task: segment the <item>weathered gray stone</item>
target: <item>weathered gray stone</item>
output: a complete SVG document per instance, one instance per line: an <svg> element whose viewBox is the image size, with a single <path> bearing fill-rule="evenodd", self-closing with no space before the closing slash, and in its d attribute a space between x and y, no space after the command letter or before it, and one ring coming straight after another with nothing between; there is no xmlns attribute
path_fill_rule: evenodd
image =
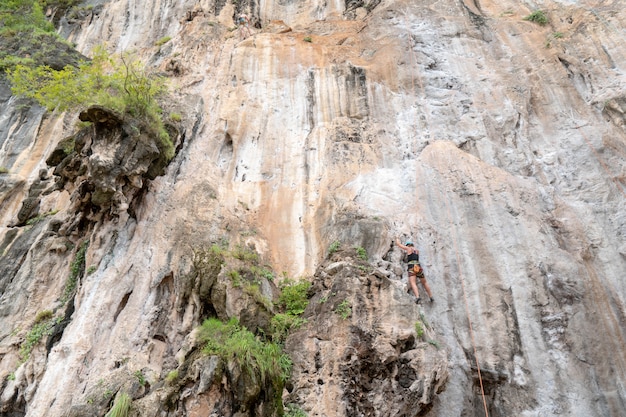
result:
<svg viewBox="0 0 626 417"><path fill-rule="evenodd" d="M0 286L0 380L16 372L16 383L3 385L1 411L36 417L91 413L85 396L102 378L108 381L124 357L133 365L124 372L145 371L153 381L164 376L176 358L182 370L198 349L188 336L206 316L238 317L253 329L266 326L273 310L234 285L222 269L205 280L191 280L194 249L217 243L229 247L253 245L277 283L285 277L305 277L313 282L306 326L287 341L295 369L284 398L315 416L410 416L419 412L440 417L477 416L501 416L624 415L626 370L623 322L626 218L624 179L626 170L625 91L623 40L626 12L619 1L590 5L551 0L540 3L550 22L545 27L523 19L535 10L523 3L458 1L318 2L159 2L148 8L142 2L121 1L100 3L93 11L62 22L61 29L88 56L103 41L111 51L134 49L146 63L168 75L173 92L164 117L178 113L179 154L166 169L146 137L134 155L132 127L97 135L75 132L76 114L43 116L42 108L25 108L0 84L0 165L11 173L0 175ZM252 402L259 388L200 384L200 373L178 389L156 385L133 401L138 415L269 415L277 409L264 403L244 412L232 404L233 392ZM78 283L72 319L48 352L41 341L29 362L20 365L18 351L40 310L58 313L76 249L50 251L65 239L74 244L90 239L85 265L96 267ZM54 153L58 190L40 189L40 213L55 211L64 224L53 231L41 224L15 233L15 219L45 162ZM406 269L394 239L413 239L436 302L417 306L405 291ZM232 19L242 11L264 27L251 27L252 35L242 39ZM63 138L75 137L73 153L53 151ZM104 131L114 116L93 115ZM331 243L342 242L343 249L326 260ZM276 296L271 284L263 282L261 294ZM425 325L423 339L417 340L417 319ZM353 247L364 248L368 261L360 259ZM91 415L104 415L107 404L102 404ZM165 45L155 46L165 36L172 37Z"/></svg>

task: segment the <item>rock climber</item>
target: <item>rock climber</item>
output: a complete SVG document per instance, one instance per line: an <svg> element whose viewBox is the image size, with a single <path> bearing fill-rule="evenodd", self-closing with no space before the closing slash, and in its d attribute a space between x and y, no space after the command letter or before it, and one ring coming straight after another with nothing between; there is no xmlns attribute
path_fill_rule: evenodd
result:
<svg viewBox="0 0 626 417"><path fill-rule="evenodd" d="M243 13L238 16L237 20L237 24L239 27L240 35L240 39L245 39L246 37L251 35L251 30L250 32L249 25L250 21L247 15Z"/></svg>
<svg viewBox="0 0 626 417"><path fill-rule="evenodd" d="M419 262L419 250L416 249L411 241L407 241L404 245L400 243L399 239L396 239L396 245L407 253L408 269L407 267L408 273L409 289L412 290L416 298L416 303L420 305L421 301L416 280L419 277L421 283L428 295L432 303L434 300L430 287L423 273L423 270Z"/></svg>

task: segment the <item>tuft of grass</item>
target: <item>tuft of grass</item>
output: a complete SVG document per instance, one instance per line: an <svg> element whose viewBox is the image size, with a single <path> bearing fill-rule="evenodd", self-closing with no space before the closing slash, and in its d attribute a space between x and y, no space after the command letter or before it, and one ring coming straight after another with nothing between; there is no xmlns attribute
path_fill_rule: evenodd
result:
<svg viewBox="0 0 626 417"><path fill-rule="evenodd" d="M422 324L419 320L415 322L415 328L416 334L418 339L422 337L424 334L424 329Z"/></svg>
<svg viewBox="0 0 626 417"><path fill-rule="evenodd" d="M137 379L139 383L141 386L145 386L147 382L147 381L145 376L141 370L138 370L133 373L133 374Z"/></svg>
<svg viewBox="0 0 626 417"><path fill-rule="evenodd" d="M240 287L242 284L242 277L239 272L240 271L234 270L230 270L228 273L228 277L229 277L234 287Z"/></svg>
<svg viewBox="0 0 626 417"><path fill-rule="evenodd" d="M264 342L240 324L237 318L231 318L226 324L215 318L211 318L204 321L198 332L200 340L205 343L203 350L204 354L216 355L228 363L237 363L243 371L247 372L251 375L258 375L263 382L270 383L275 387L280 388L277 392L282 392L282 388L290 375L292 363L289 357L283 353L281 348L278 344L271 342Z"/></svg>
<svg viewBox="0 0 626 417"><path fill-rule="evenodd" d="M38 223L46 218L46 217L54 215L59 212L57 211L59 210L51 210L53 211L46 212L28 220L27 219L26 225L33 225Z"/></svg>
<svg viewBox="0 0 626 417"><path fill-rule="evenodd" d="M284 416L287 417L308 417L307 413L303 410L298 405L294 404L287 404L285 408L285 412Z"/></svg>
<svg viewBox="0 0 626 417"><path fill-rule="evenodd" d="M439 342L435 340L431 339L427 341L429 342L428 343L432 345L438 350L441 348L439 347L441 347Z"/></svg>
<svg viewBox="0 0 626 417"><path fill-rule="evenodd" d="M123 392L117 396L112 407L109 411L104 417L127 417L129 416L132 403L132 400L128 393Z"/></svg>
<svg viewBox="0 0 626 417"><path fill-rule="evenodd" d="M542 26L546 25L548 23L548 19L544 12L541 10L536 10L529 15L523 18L523 20L524 20L536 23Z"/></svg>
<svg viewBox="0 0 626 417"><path fill-rule="evenodd" d="M272 318L270 324L270 333L273 341L283 343L291 332L298 329L302 326L307 323L306 319L291 314L281 313L277 313Z"/></svg>
<svg viewBox="0 0 626 417"><path fill-rule="evenodd" d="M84 274L85 268L85 257L90 242L86 239L81 245L77 251L75 257L70 266L70 275L66 283L65 289L60 301L64 304L72 297L73 297L79 280Z"/></svg>
<svg viewBox="0 0 626 417"><path fill-rule="evenodd" d="M338 251L341 245L342 244L338 241L335 241L329 246L328 255L331 255L337 251Z"/></svg>
<svg viewBox="0 0 626 417"><path fill-rule="evenodd" d="M93 123L89 121L84 121L78 120L75 124L75 126L77 130L81 130L92 126ZM73 149L74 140L73 142L72 140L72 147L73 148L69 149L69 153L64 147L64 149L68 155Z"/></svg>
<svg viewBox="0 0 626 417"><path fill-rule="evenodd" d="M169 117L171 121L176 122L180 122L182 119L182 115L178 113L170 113Z"/></svg>
<svg viewBox="0 0 626 417"><path fill-rule="evenodd" d="M366 250L362 247L358 246L360 247L355 247L356 253L357 251L357 256L361 259L367 261L368 258Z"/></svg>
<svg viewBox="0 0 626 417"><path fill-rule="evenodd" d="M9 171L6 167L0 166L0 174L5 174L9 173Z"/></svg>
<svg viewBox="0 0 626 417"><path fill-rule="evenodd" d="M547 36L547 40L546 38L545 46L546 48L550 48L552 45L552 41L555 40L563 38L563 36L564 36L562 32L555 32Z"/></svg>
<svg viewBox="0 0 626 417"><path fill-rule="evenodd" d="M165 379L165 381L169 384L171 384L178 380L179 376L179 372L176 368L176 370L169 371Z"/></svg>
<svg viewBox="0 0 626 417"><path fill-rule="evenodd" d="M309 36L306 37L305 38L304 36L303 41L311 43L312 42L312 38Z"/></svg>
<svg viewBox="0 0 626 417"><path fill-rule="evenodd" d="M50 310L43 310L39 312L38 312L35 318L34 324L38 324L42 322L50 320L53 316L53 312Z"/></svg>
<svg viewBox="0 0 626 417"><path fill-rule="evenodd" d="M161 46L170 41L171 39L171 37L169 36L165 36L156 41L155 46Z"/></svg>
<svg viewBox="0 0 626 417"><path fill-rule="evenodd" d="M33 348L40 342L42 338L51 334L52 329L57 322L52 316L53 315L44 314L47 318L35 323L30 330L21 344L19 350L19 358L22 363L27 361Z"/></svg>
<svg viewBox="0 0 626 417"><path fill-rule="evenodd" d="M245 247L241 245L237 245L231 252L232 257L233 257L244 262L247 262L255 264L259 262L259 256L256 252Z"/></svg>
<svg viewBox="0 0 626 417"><path fill-rule="evenodd" d="M351 314L352 313L352 309L349 301L348 300L344 300L336 307L335 312L341 316L344 320L348 318Z"/></svg>
<svg viewBox="0 0 626 417"><path fill-rule="evenodd" d="M244 285L243 291L254 299L256 303L264 306L266 310L271 311L272 309L272 303L270 299L262 294L259 285L255 283L251 284Z"/></svg>

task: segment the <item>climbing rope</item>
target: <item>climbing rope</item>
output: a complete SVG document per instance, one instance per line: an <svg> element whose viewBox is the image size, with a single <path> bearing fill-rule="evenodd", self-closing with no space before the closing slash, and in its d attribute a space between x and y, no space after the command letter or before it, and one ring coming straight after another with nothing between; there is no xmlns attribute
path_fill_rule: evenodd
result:
<svg viewBox="0 0 626 417"><path fill-rule="evenodd" d="M453 242L458 269L458 273L461 284L466 314L468 321L469 333L473 350L481 392L484 409L486 417L489 417L488 409L486 401L483 383L476 345L467 295L466 296L465 280L460 257L460 252L458 246L458 238L456 232L456 227L453 229L453 236L452 240ZM452 219L448 197L447 194L444 198L446 206L446 211L449 224L456 226L456 222L452 224ZM448 188L446 185L446 195L448 192Z"/></svg>
<svg viewBox="0 0 626 417"><path fill-rule="evenodd" d="M473 350L484 408L485 416L489 417L481 371L471 317L465 284L465 279L463 271L458 243L458 238L456 229L456 224L452 222L452 218L449 197L449 190L447 184L443 184L439 189L440 193L444 193L443 189L445 189L444 201L445 201L448 224L455 226L453 233L452 239L458 267L458 273L461 284L471 343ZM623 187L611 173L607 165L602 159L591 143L589 139L581 129L584 126L578 126L577 129L604 170L613 180L622 194L626 195ZM411 72L411 84L412 92L415 92L415 75L417 78L421 92L425 97L425 90L418 70ZM412 63L418 69L418 64L415 58L414 47L410 33L407 28L407 37ZM594 8L589 11L608 29L619 35L619 34L611 25L598 15ZM428 111L423 111L425 119L425 129L430 135L430 125ZM418 150L420 145L416 143ZM417 103L420 98L416 98ZM419 109L419 104L415 107Z"/></svg>
<svg viewBox="0 0 626 417"><path fill-rule="evenodd" d="M468 324L470 338L473 350L481 393L482 400L486 417L489 417L489 415L481 372L476 345L467 295L465 285L465 280L461 264L460 253L458 247L456 232L454 232L453 239L454 246L461 284ZM421 93L425 96L425 91L422 80L418 71L411 72L412 92L415 92L415 75L416 73ZM411 56L412 63L418 68L418 64L415 57L411 35L407 28L407 39ZM448 193L448 188L446 184L446 195L444 198L448 220L448 224L452 224L452 218L450 212ZM430 127L428 111L423 112L425 118L426 130L430 135ZM438 188L441 193L441 187ZM417 148L420 145L416 144Z"/></svg>

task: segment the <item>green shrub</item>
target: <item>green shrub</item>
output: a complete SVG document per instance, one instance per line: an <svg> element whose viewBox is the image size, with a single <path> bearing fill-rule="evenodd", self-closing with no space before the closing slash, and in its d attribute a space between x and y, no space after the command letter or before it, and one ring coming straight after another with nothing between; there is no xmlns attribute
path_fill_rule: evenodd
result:
<svg viewBox="0 0 626 417"><path fill-rule="evenodd" d="M259 256L256 252L245 247L241 245L237 245L231 252L231 255L235 258L244 262L247 262L255 264L259 262Z"/></svg>
<svg viewBox="0 0 626 417"><path fill-rule="evenodd" d="M255 277L259 278L263 278L269 281L273 281L274 279L274 274L270 269L263 267L259 267L255 265L251 265L249 269Z"/></svg>
<svg viewBox="0 0 626 417"><path fill-rule="evenodd" d="M286 408L284 416L287 417L308 417L307 413L303 410L297 405L295 404L287 404L285 408Z"/></svg>
<svg viewBox="0 0 626 417"><path fill-rule="evenodd" d="M329 247L328 254L331 255L337 251L338 250L339 250L341 243L338 241L334 241Z"/></svg>
<svg viewBox="0 0 626 417"><path fill-rule="evenodd" d="M9 173L9 170L5 167L0 166L0 174L4 174Z"/></svg>
<svg viewBox="0 0 626 417"><path fill-rule="evenodd" d="M308 322L307 320L293 314L279 313L272 317L270 324L270 333L273 341L280 343L284 342L291 331L296 330Z"/></svg>
<svg viewBox="0 0 626 417"><path fill-rule="evenodd" d="M300 317L304 312L309 302L307 295L308 290L312 284L308 281L304 280L296 281L286 277L281 283L280 288L281 292L278 299L275 303L276 307L280 309L281 312L275 315L270 322L270 334L272 340L279 343L283 343L291 331L298 329L308 321Z"/></svg>
<svg viewBox="0 0 626 417"><path fill-rule="evenodd" d="M144 125L149 127L151 134L159 139L157 143L161 151L168 160L173 157L174 149L162 119L162 110L156 101L166 93L164 78L149 72L129 54L122 54L118 60L114 59L101 47L96 49L91 62L84 62L77 67L67 66L62 70L58 71L46 66L32 67L18 64L14 69L7 71L14 95L33 99L49 110L57 109L61 111L70 110L78 110L95 105L99 105L144 121Z"/></svg>
<svg viewBox="0 0 626 417"><path fill-rule="evenodd" d="M230 270L228 273L228 277L229 277L234 287L240 287L242 284L242 278L238 270Z"/></svg>
<svg viewBox="0 0 626 417"><path fill-rule="evenodd" d="M169 117L171 121L176 122L180 122L182 119L182 115L178 113L170 113Z"/></svg>
<svg viewBox="0 0 626 417"><path fill-rule="evenodd" d="M18 33L28 31L39 30L47 32L54 32L54 26L46 18L43 12L41 3L36 0L8 0L0 3L0 32L3 36L11 32Z"/></svg>
<svg viewBox="0 0 626 417"><path fill-rule="evenodd" d="M419 320L415 322L415 328L416 334L418 339L422 337L424 333L424 329L422 324Z"/></svg>
<svg viewBox="0 0 626 417"><path fill-rule="evenodd" d="M548 23L548 19L544 12L541 10L536 10L529 15L525 17L524 16L524 20L536 23L542 26L546 25Z"/></svg>
<svg viewBox="0 0 626 417"><path fill-rule="evenodd" d="M344 320L348 318L352 312L352 309L349 301L348 300L344 300L336 307L335 312L341 316Z"/></svg>
<svg viewBox="0 0 626 417"><path fill-rule="evenodd" d="M209 248L202 248L194 249L193 265L196 273L202 276L212 276L216 275L220 272L221 268L225 261L224 250L221 246L214 244Z"/></svg>
<svg viewBox="0 0 626 417"><path fill-rule="evenodd" d="M32 350L40 341L44 337L50 335L52 329L56 323L56 320L50 316L46 319L35 323L26 336L24 341L21 343L19 351L19 357L21 362L26 362L28 359Z"/></svg>
<svg viewBox="0 0 626 417"><path fill-rule="evenodd" d="M37 324L46 321L50 320L53 316L53 312L50 310L43 310L39 312L38 312L35 318L34 324Z"/></svg>
<svg viewBox="0 0 626 417"><path fill-rule="evenodd" d="M90 242L86 239L81 245L77 251L75 257L70 266L70 275L66 283L63 294L60 300L64 305L72 296L73 298L79 279L84 275L85 265L85 257Z"/></svg>
<svg viewBox="0 0 626 417"><path fill-rule="evenodd" d="M311 282L305 280L295 281L290 279L286 279L280 284L281 293L276 304L288 314L299 315L303 313L308 305L309 301L307 295L307 293L311 285Z"/></svg>
<svg viewBox="0 0 626 417"><path fill-rule="evenodd" d="M127 417L129 416L132 403L131 397L126 393L120 393L116 398L112 407L109 411L104 417Z"/></svg>
<svg viewBox="0 0 626 417"><path fill-rule="evenodd" d="M198 332L198 336L205 345L203 349L204 353L218 356L226 362L236 362L242 370L247 372L251 375L259 375L262 381L271 383L276 387L281 388L278 392L282 393L282 387L290 374L292 364L290 358L282 352L281 347L276 343L260 341L252 332L241 326L236 318L230 319L226 324L217 319L212 318L204 321Z"/></svg>
<svg viewBox="0 0 626 417"><path fill-rule="evenodd" d="M137 379L139 383L141 386L145 386L147 382L147 381L145 376L141 370L138 370L133 373L133 374Z"/></svg>
<svg viewBox="0 0 626 417"><path fill-rule="evenodd" d="M303 41L311 43L312 42L312 38L309 36L306 37L305 38L304 36Z"/></svg>
<svg viewBox="0 0 626 417"><path fill-rule="evenodd" d="M367 260L368 258L366 250L362 247L358 246L360 247L355 247L356 252L358 257L363 260Z"/></svg>

